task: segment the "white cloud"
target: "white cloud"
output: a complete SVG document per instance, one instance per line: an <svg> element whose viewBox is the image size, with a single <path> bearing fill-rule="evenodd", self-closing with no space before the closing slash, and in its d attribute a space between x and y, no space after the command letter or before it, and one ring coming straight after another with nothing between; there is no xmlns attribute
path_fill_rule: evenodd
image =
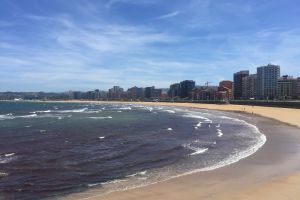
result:
<svg viewBox="0 0 300 200"><path fill-rule="evenodd" d="M174 17L180 14L180 12L178 11L174 11L176 12L167 13L169 14L162 15L156 18L157 19L165 19Z"/></svg>

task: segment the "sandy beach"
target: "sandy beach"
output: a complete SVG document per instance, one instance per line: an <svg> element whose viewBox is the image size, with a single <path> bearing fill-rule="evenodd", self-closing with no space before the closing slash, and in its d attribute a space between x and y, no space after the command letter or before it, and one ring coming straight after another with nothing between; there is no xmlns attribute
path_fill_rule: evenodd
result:
<svg viewBox="0 0 300 200"><path fill-rule="evenodd" d="M96 189L92 189L82 193L72 194L63 198L64 199L118 200L148 199L151 200L185 199L190 200L208 199L217 200L249 199L292 200L299 199L300 195L300 144L300 110L294 109L236 105L219 105L203 104L181 103L166 103L144 102L137 104L167 106L174 106L194 108L209 109L240 112L250 120L246 120L255 125L266 135L268 140L264 146L254 154L238 162L222 168L211 171L201 172L172 179L166 181L143 187L122 191L113 192L108 194L102 194Z"/></svg>

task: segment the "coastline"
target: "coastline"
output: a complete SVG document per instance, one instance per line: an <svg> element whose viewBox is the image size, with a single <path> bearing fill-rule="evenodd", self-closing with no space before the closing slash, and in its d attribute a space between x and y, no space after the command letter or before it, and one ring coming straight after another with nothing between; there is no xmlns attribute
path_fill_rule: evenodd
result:
<svg viewBox="0 0 300 200"><path fill-rule="evenodd" d="M300 184L300 166L298 166L300 159L300 146L298 145L300 141L300 129L295 127L300 127L300 110L285 108L262 107L254 106L232 105L218 105L204 104L182 103L142 102L104 102L72 101L70 102L93 103L121 103L166 106L173 106L195 108L219 110L234 112L241 112L250 118L249 122L254 124L266 135L268 139L265 145L256 153L236 163L211 171L203 172L187 175L139 188L122 191L113 192L108 194L102 194L96 189L92 189L82 193L72 194L61 199L103 199L107 200L122 199L189 199L217 199L221 200L238 199L296 199L300 194L298 187Z"/></svg>

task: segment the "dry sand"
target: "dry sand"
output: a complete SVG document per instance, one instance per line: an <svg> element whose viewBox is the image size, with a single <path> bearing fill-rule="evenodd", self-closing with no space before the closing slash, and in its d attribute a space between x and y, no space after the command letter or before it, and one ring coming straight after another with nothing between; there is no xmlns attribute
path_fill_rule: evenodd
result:
<svg viewBox="0 0 300 200"><path fill-rule="evenodd" d="M234 105L217 105L203 104L181 103L162 103L144 102L139 104L167 106L178 106L183 107L209 109L244 112L252 119L248 122L255 124L266 135L268 139L265 145L256 153L238 162L228 166L211 171L198 173L177 178L144 187L123 191L115 192L107 194L101 194L97 189L89 190L83 193L73 194L62 199L118 200L138 200L142 199L147 200L200 200L204 199L217 200L255 200L259 199L264 200L300 200L300 109L294 109L252 106Z"/></svg>

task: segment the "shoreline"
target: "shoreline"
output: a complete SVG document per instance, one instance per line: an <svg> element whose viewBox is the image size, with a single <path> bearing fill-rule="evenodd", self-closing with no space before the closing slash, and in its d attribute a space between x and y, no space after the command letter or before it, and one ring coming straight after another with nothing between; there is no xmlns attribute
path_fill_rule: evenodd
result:
<svg viewBox="0 0 300 200"><path fill-rule="evenodd" d="M300 185L300 168L297 164L300 160L300 148L298 144L300 141L300 129L295 127L300 127L300 122L295 116L300 117L300 110L285 108L281 108L235 105L221 105L182 103L141 102L115 102L71 101L74 103L120 103L165 106L172 106L218 110L243 113L247 116L251 118L250 122L255 124L268 138L266 144L259 150L250 156L230 165L211 171L199 172L189 175L182 176L146 186L136 188L123 191L118 191L106 194L99 194L96 189L91 189L81 193L71 194L61 199L93 199L97 200L142 199L216 199L222 200L237 199L296 199L300 194L297 185Z"/></svg>
<svg viewBox="0 0 300 200"><path fill-rule="evenodd" d="M30 102L35 103L33 102L44 103L79 103L102 104L136 104L154 106L168 106L181 107L201 109L214 110L224 111L235 112L250 114L267 118L275 120L282 123L300 128L300 120L297 119L300 118L300 109L292 108L275 107L259 106L244 105L230 104L213 104L191 103L165 102L140 102L132 101L134 102L124 101L100 101L78 100L72 100L52 101L46 100L48 101L34 100L23 100L20 102ZM282 113L288 114L288 117L282 116ZM8 100L4 100L10 102L17 102L19 101Z"/></svg>

